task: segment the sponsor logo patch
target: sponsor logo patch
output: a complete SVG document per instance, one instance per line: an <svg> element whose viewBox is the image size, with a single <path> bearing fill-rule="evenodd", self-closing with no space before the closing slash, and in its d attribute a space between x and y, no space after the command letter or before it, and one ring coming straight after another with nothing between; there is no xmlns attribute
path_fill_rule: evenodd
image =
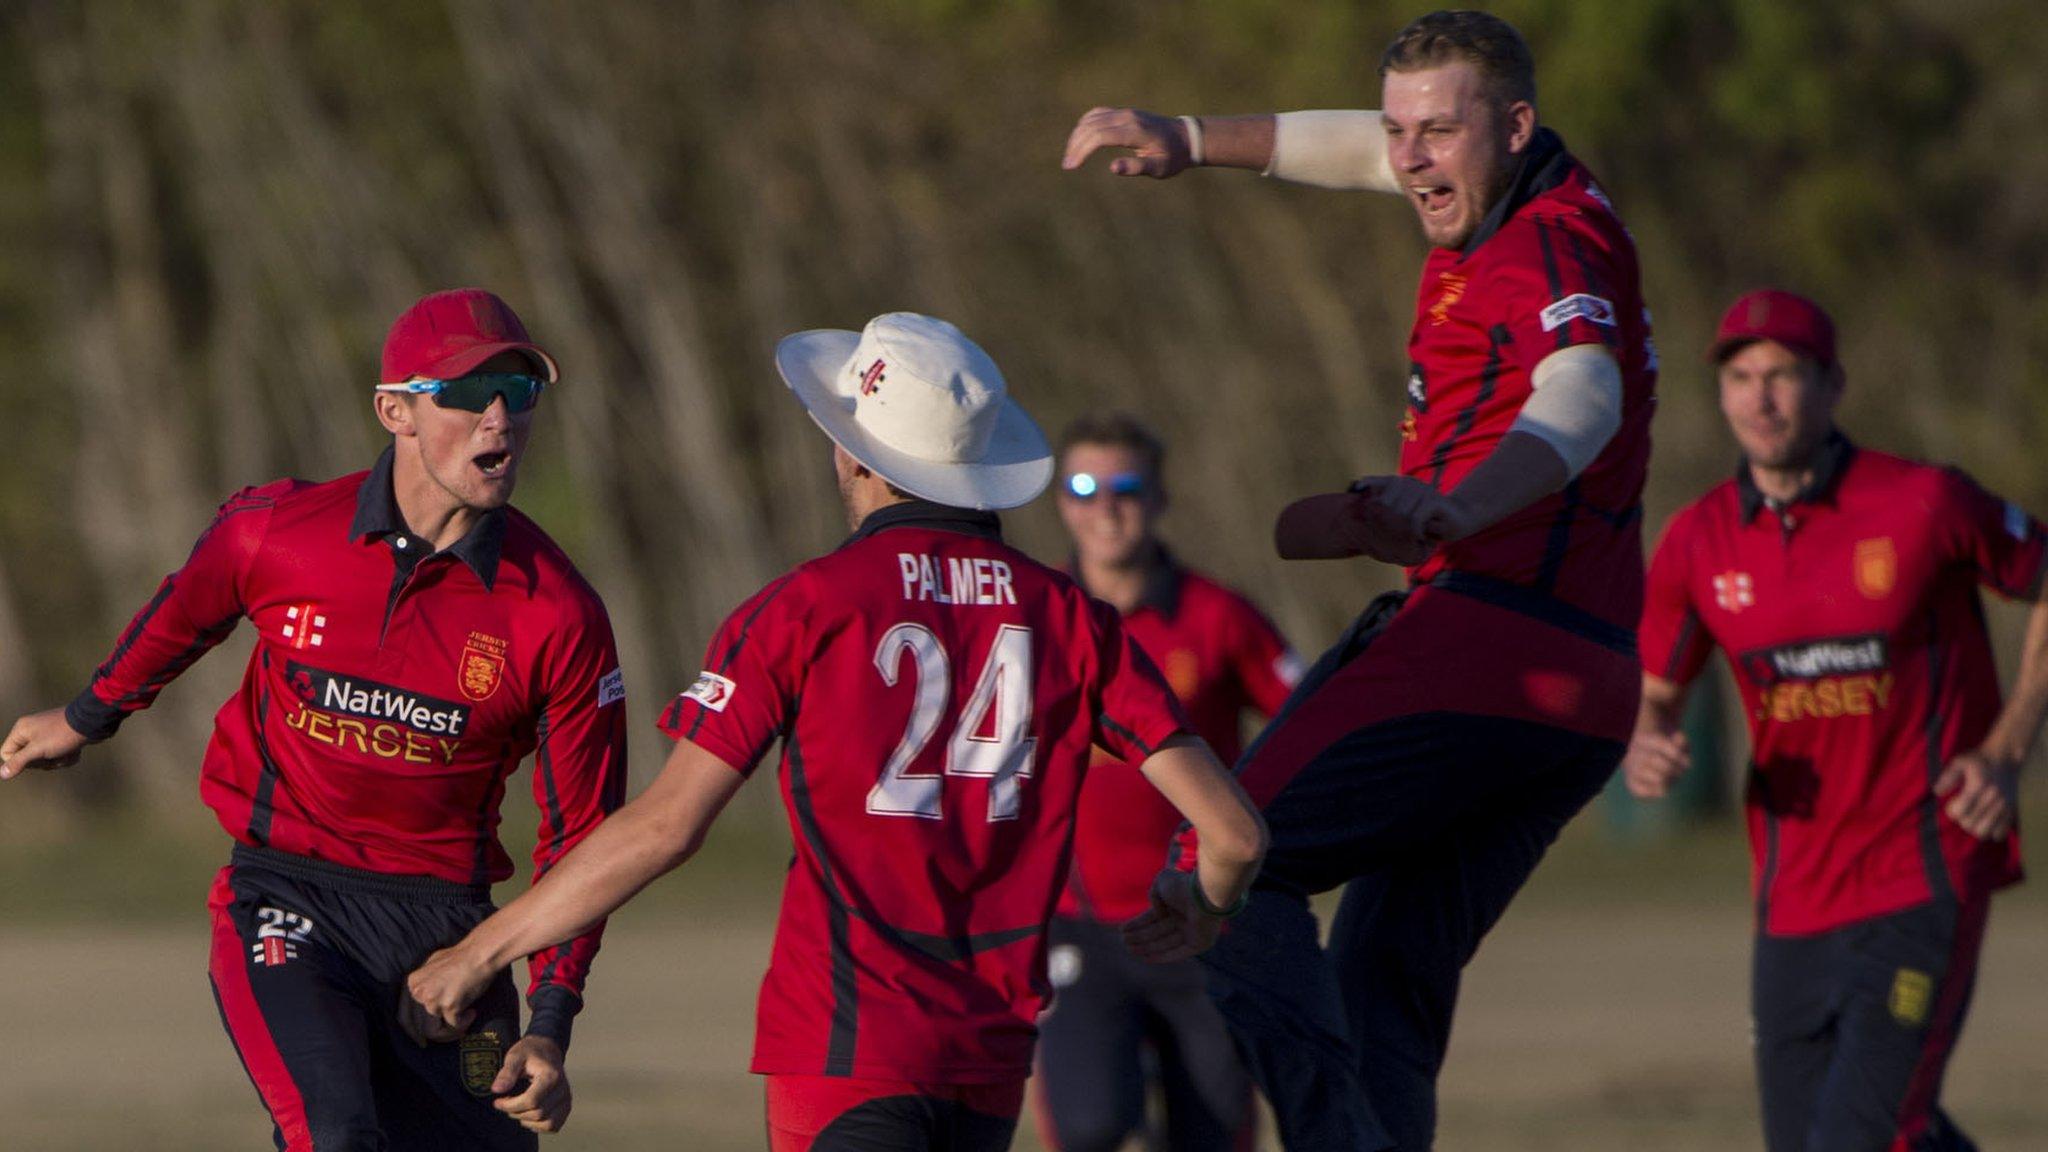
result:
<svg viewBox="0 0 2048 1152"><path fill-rule="evenodd" d="M1858 541L1854 547L1853 560L1854 581L1859 592L1868 599L1881 600L1890 595L1896 585L1897 553L1891 537L1882 537Z"/></svg>
<svg viewBox="0 0 2048 1152"><path fill-rule="evenodd" d="M424 735L461 738L472 711L467 705L336 673L293 661L286 664L287 683L306 705L334 715L398 724Z"/></svg>
<svg viewBox="0 0 2048 1152"><path fill-rule="evenodd" d="M1717 605L1723 610L1736 615L1755 604L1753 580L1747 572L1729 571L1713 576L1712 581Z"/></svg>
<svg viewBox="0 0 2048 1152"><path fill-rule="evenodd" d="M503 639L472 631L468 634L458 667L458 682L462 694L471 701L481 702L492 696L502 680L508 643Z"/></svg>
<svg viewBox="0 0 2048 1152"><path fill-rule="evenodd" d="M1411 364L1411 372L1406 385L1407 395L1411 405L1417 412L1427 412L1428 404L1426 379L1421 365Z"/></svg>
<svg viewBox="0 0 2048 1152"><path fill-rule="evenodd" d="M280 629L280 634L295 650L321 646L324 642L324 630L327 626L328 618L319 612L316 603L307 602L287 607L286 622Z"/></svg>
<svg viewBox="0 0 2048 1152"><path fill-rule="evenodd" d="M309 937L313 929L313 923L301 914L266 906L256 910L256 917L259 922L256 939L252 945L252 961L266 967L283 966L298 956L298 945Z"/></svg>
<svg viewBox="0 0 2048 1152"><path fill-rule="evenodd" d="M626 696L622 669L616 668L601 678L598 688L597 705L602 707L622 701Z"/></svg>
<svg viewBox="0 0 2048 1152"><path fill-rule="evenodd" d="M1605 298L1585 293L1576 293L1544 307L1540 314L1543 331L1551 331L1575 319L1584 319L1592 323L1610 327L1616 326L1617 318L1614 304Z"/></svg>
<svg viewBox="0 0 2048 1152"><path fill-rule="evenodd" d="M1931 1009L1934 981L1928 973L1910 968L1901 968L1896 971L1888 1002L1889 1009L1896 1022L1909 1027L1917 1027L1926 1023Z"/></svg>
<svg viewBox="0 0 2048 1152"><path fill-rule="evenodd" d="M1765 682L1783 680L1813 680L1828 676L1875 672L1889 667L1887 639L1882 633L1862 636L1826 639L1787 645L1744 654L1753 678Z"/></svg>
<svg viewBox="0 0 2048 1152"><path fill-rule="evenodd" d="M2019 505L2007 500L2003 505L2005 530L2014 540L2025 541L2030 536L2030 517Z"/></svg>
<svg viewBox="0 0 2048 1152"><path fill-rule="evenodd" d="M1285 684L1291 688L1299 684L1306 670L1302 657L1290 647L1273 661L1273 669L1277 677Z"/></svg>
<svg viewBox="0 0 2048 1152"><path fill-rule="evenodd" d="M508 1047L507 1041L496 1028L485 1028L461 1038L459 1050L459 1067L463 1088L473 1096L485 1099L492 1096L492 1085L503 1064L504 1055Z"/></svg>
<svg viewBox="0 0 2048 1152"><path fill-rule="evenodd" d="M681 694L685 698L695 700L706 708L723 713L736 689L734 682L726 677L704 670L692 685Z"/></svg>

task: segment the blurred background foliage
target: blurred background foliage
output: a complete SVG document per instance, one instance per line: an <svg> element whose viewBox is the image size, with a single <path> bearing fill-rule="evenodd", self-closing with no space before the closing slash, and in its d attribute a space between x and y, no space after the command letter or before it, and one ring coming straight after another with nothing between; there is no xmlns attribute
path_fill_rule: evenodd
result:
<svg viewBox="0 0 2048 1152"><path fill-rule="evenodd" d="M692 676L712 624L755 586L842 534L824 441L785 397L768 355L779 335L906 307L946 315L987 346L1047 429L1092 406L1131 407L1170 438L1171 536L1190 558L1253 592L1301 646L1314 649L1395 573L1367 565L1281 566L1267 546L1270 517L1288 497L1392 465L1420 240L1406 208L1392 199L1281 187L1241 174L1203 174L1162 185L1057 169L1072 119L1099 102L1212 113L1377 104L1377 51L1418 8L1342 0L858 0L846 3L315 2L310 0L13 0L0 11L0 328L17 369L0 382L0 703L10 714L66 699L229 491L282 473L322 478L367 466L379 445L367 398L385 325L417 295L477 283L506 295L566 368L542 415L519 500L580 562L612 606L634 695L639 777L658 764L657 701ZM1649 513L1653 526L1732 465L1698 351L1726 299L1766 282L1818 295L1838 316L1850 382L1844 422L1867 444L1964 464L1992 487L2048 512L2048 480L2032 451L2048 421L2047 21L2021 0L1515 0L1492 6L1523 29L1538 56L1542 114L1602 178L1637 234L1665 367ZM211 714L240 673L237 654L207 660L81 770L8 793L0 840L60 836L95 814L144 807L204 827L191 784ZM1063 551L1049 507L1011 516L1014 536L1043 557Z"/></svg>

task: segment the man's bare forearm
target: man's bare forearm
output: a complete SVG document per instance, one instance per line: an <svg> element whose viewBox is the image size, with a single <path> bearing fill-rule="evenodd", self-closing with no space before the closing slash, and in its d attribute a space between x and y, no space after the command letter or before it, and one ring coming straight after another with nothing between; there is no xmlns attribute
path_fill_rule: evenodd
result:
<svg viewBox="0 0 2048 1152"><path fill-rule="evenodd" d="M2030 613L2018 671L2013 687L1983 746L1988 751L2016 765L2023 763L2031 753L2048 711L2048 582L2044 582Z"/></svg>
<svg viewBox="0 0 2048 1152"><path fill-rule="evenodd" d="M1270 112L1262 114L1194 117L1198 124L1202 142L1202 166L1235 168L1263 172L1270 164L1274 154L1275 118Z"/></svg>

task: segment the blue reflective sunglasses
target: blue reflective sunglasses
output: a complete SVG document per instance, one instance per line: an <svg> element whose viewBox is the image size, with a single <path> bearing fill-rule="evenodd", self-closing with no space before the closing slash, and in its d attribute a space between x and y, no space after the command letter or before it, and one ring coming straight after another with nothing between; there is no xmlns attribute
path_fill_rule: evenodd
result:
<svg viewBox="0 0 2048 1152"><path fill-rule="evenodd" d="M1115 497L1140 498L1148 493L1150 486L1143 472L1122 472L1101 476L1085 472L1075 472L1065 479L1065 490L1074 498L1085 501L1104 493Z"/></svg>
<svg viewBox="0 0 2048 1152"><path fill-rule="evenodd" d="M495 398L503 396L509 413L522 413L534 408L546 383L541 377L520 373L473 373L449 380L423 379L401 383L376 385L378 391L431 395L438 406L478 413L486 412Z"/></svg>

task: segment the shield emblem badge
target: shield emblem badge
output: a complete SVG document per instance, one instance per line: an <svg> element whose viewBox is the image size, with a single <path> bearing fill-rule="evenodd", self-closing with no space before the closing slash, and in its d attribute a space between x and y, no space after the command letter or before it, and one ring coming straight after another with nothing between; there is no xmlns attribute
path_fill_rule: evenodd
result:
<svg viewBox="0 0 2048 1152"><path fill-rule="evenodd" d="M462 694L471 701L482 702L494 694L502 680L507 644L503 640L472 631L468 636L458 664L458 682Z"/></svg>
<svg viewBox="0 0 2048 1152"><path fill-rule="evenodd" d="M1896 973L1888 1004L1891 1014L1899 1024L1909 1027L1917 1027L1927 1022L1932 1001L1933 980L1930 974L1910 968L1899 968Z"/></svg>
<svg viewBox="0 0 2048 1152"><path fill-rule="evenodd" d="M1892 540L1889 536L1858 541L1854 548L1853 571L1855 584L1859 592L1867 598L1875 600L1887 598L1894 589L1896 583L1897 554Z"/></svg>
<svg viewBox="0 0 2048 1152"><path fill-rule="evenodd" d="M487 1028L462 1037L459 1048L459 1071L464 1088L473 1096L483 1098L492 1096L492 1085L502 1065L507 1044L496 1028Z"/></svg>

